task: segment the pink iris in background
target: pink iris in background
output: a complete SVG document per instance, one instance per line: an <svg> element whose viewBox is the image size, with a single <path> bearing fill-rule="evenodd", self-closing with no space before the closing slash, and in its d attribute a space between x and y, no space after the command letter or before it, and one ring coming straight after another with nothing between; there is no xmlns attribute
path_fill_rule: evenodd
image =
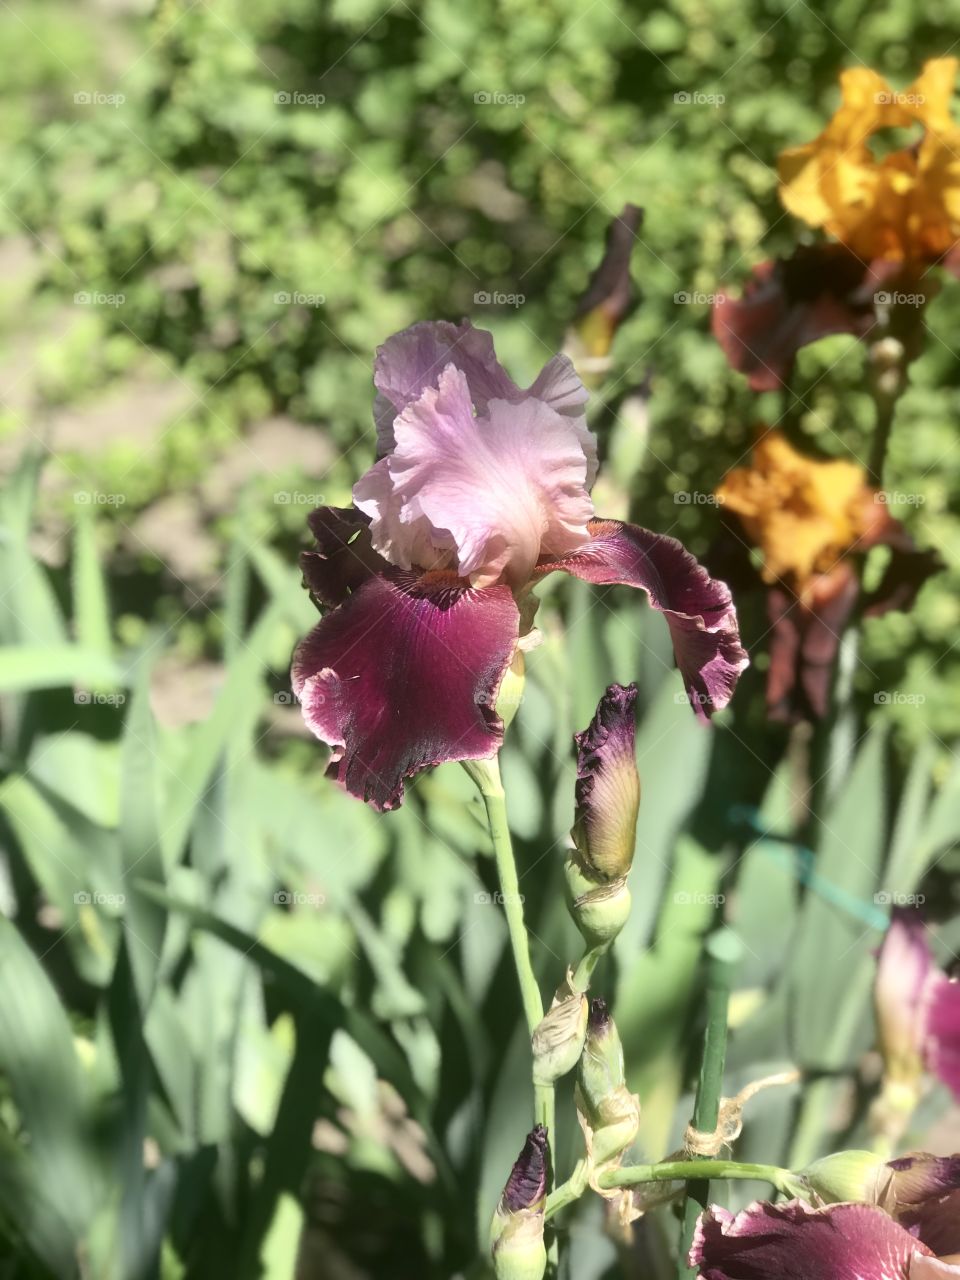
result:
<svg viewBox="0 0 960 1280"><path fill-rule="evenodd" d="M909 1087L917 1084L925 1071L937 1077L960 1099L960 982L951 979L937 967L930 949L927 929L915 908L894 909L879 955L874 993L881 1051L884 1059L885 1077L890 1084Z"/></svg>
<svg viewBox="0 0 960 1280"><path fill-rule="evenodd" d="M555 356L526 391L516 385L496 358L492 336L465 323L423 322L391 337L378 351L374 378L379 459L354 487L352 509L320 508L309 519L318 546L301 557L305 582L326 614L295 651L292 679L306 722L317 737L334 747L328 772L350 792L385 810L402 803L404 779L443 761L489 758L500 748L504 728L495 706L500 683L532 618L531 588L545 574L557 569L598 584L624 584L642 589L667 619L679 668L693 706L701 719L727 704L746 661L730 593L675 540L623 522L595 519L590 490L597 471L597 445L583 415L587 393L566 356Z"/></svg>

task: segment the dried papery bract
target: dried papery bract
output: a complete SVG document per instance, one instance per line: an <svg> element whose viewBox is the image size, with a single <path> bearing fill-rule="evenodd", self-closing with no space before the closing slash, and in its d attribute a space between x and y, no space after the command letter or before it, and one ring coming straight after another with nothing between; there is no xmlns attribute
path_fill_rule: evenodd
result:
<svg viewBox="0 0 960 1280"><path fill-rule="evenodd" d="M532 1035L533 1077L535 1084L550 1085L575 1067L583 1050L588 1018L588 1000L574 985L572 971L568 970L565 980L556 991L550 1008Z"/></svg>

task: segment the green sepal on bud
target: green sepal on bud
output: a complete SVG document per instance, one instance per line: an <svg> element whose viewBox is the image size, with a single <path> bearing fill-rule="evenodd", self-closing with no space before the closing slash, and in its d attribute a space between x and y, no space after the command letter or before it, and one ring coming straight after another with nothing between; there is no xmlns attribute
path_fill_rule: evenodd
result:
<svg viewBox="0 0 960 1280"><path fill-rule="evenodd" d="M595 999L591 1002L584 1048L579 1064L576 1094L579 1119L584 1132L589 1154L595 1167L605 1166L623 1154L636 1139L640 1122L640 1106L638 1097L630 1093L626 1085L623 1050L618 1031L603 999Z"/></svg>
<svg viewBox="0 0 960 1280"><path fill-rule="evenodd" d="M575 849L569 852L564 863L564 871L569 911L588 947L607 946L617 937L629 916L632 898L624 876L610 881L598 881L587 874L579 851Z"/></svg>
<svg viewBox="0 0 960 1280"><path fill-rule="evenodd" d="M880 1203L890 1182L891 1172L883 1158L872 1151L849 1150L828 1155L802 1170L800 1175L811 1189L826 1203L858 1202L872 1204Z"/></svg>
<svg viewBox="0 0 960 1280"><path fill-rule="evenodd" d="M497 1280L543 1280L547 1262L544 1233L547 1173L550 1157L547 1130L539 1124L528 1135L504 1189L491 1225L491 1249Z"/></svg>
<svg viewBox="0 0 960 1280"><path fill-rule="evenodd" d="M550 1085L575 1067L582 1053L588 1021L588 1000L573 984L573 971L568 969L565 980L557 990L550 1008L533 1032L531 1043L533 1062L533 1081L535 1085Z"/></svg>

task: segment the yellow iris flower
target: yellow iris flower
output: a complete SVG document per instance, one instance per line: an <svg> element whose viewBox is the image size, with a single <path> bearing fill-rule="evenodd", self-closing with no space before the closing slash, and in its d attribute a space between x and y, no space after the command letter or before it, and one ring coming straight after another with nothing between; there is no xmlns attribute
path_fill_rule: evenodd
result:
<svg viewBox="0 0 960 1280"><path fill-rule="evenodd" d="M738 516L749 538L763 552L763 579L769 583L785 580L801 598L816 575L830 571L844 554L858 546L883 518L885 509L875 504L875 491L867 484L864 469L849 460L817 461L797 452L779 431L769 431L754 446L751 465L730 470L716 491L720 503Z"/></svg>
<svg viewBox="0 0 960 1280"><path fill-rule="evenodd" d="M782 152L779 161L782 200L786 209L812 226L822 228L867 261L874 259L923 263L937 260L953 247L960 235L960 126L953 121L950 108L959 59L946 57L927 62L917 80L904 92L894 92L877 72L864 68L849 69L841 74L842 103L826 128L813 142ZM869 141L884 129L915 129L923 130L905 146L877 158Z"/></svg>

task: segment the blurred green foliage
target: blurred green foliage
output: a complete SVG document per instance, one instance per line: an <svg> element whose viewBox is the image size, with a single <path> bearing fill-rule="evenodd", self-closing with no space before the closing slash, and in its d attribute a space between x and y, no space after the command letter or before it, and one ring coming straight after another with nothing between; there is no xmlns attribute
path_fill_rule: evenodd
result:
<svg viewBox="0 0 960 1280"><path fill-rule="evenodd" d="M0 1214L12 1276L291 1276L351 1277L485 1275L476 1245L529 1122L526 1047L501 917L484 899L496 886L486 838L468 781L452 766L420 779L403 811L379 818L322 780L322 749L302 735L285 676L291 646L314 620L295 568L310 505L342 501L373 455L370 376L375 345L408 322L465 315L494 330L501 356L522 382L557 350L613 215L629 200L648 211L633 266L643 302L616 338L614 371L591 413L619 485L639 519L704 553L716 534L716 508L675 494L707 494L747 449L757 423L781 418L824 454L865 456L872 424L862 347L838 337L801 353L796 401L753 397L708 334L708 306L674 299L739 287L750 265L797 240L776 199L776 153L817 133L835 103L838 69L863 60L901 84L952 43L960 4L841 0L826 12L785 0L677 0L655 8L564 0L334 0L163 0L157 5L39 3L0 10L9 86L1 115L0 448L8 475L0 521L3 572L0 992ZM950 756L960 725L957 628L960 284L945 280L893 437L887 487L922 498L896 513L950 568L924 589L917 610L867 624L852 721L819 825L798 831L795 758L762 713L763 623L760 598L738 601L756 658L730 716L706 735L681 704L663 626L638 603L576 583L547 583L539 649L503 768L544 991L576 952L560 889L559 852L573 812L570 745L609 679L640 680L644 710L638 748L644 791L630 924L596 980L611 995L644 1111L643 1150L654 1159L676 1146L689 1111L703 934L726 904L750 955L734 1005L732 1087L789 1061L827 1074L809 1094L764 1098L737 1151L763 1161L809 1158L831 1141L863 1140L862 1056L872 1043L867 1001L880 893L929 892L942 919L954 914L960 787ZM570 1274L586 1280L663 1255L656 1220L645 1225L635 1259L622 1259L590 1216L569 1235ZM625 428L619 403L650 377L649 429ZM580 1141L563 1091L558 1167L568 1169ZM812 845L835 904L805 877L793 839ZM911 695L877 707L878 689ZM19 457L47 445L43 467Z"/></svg>

